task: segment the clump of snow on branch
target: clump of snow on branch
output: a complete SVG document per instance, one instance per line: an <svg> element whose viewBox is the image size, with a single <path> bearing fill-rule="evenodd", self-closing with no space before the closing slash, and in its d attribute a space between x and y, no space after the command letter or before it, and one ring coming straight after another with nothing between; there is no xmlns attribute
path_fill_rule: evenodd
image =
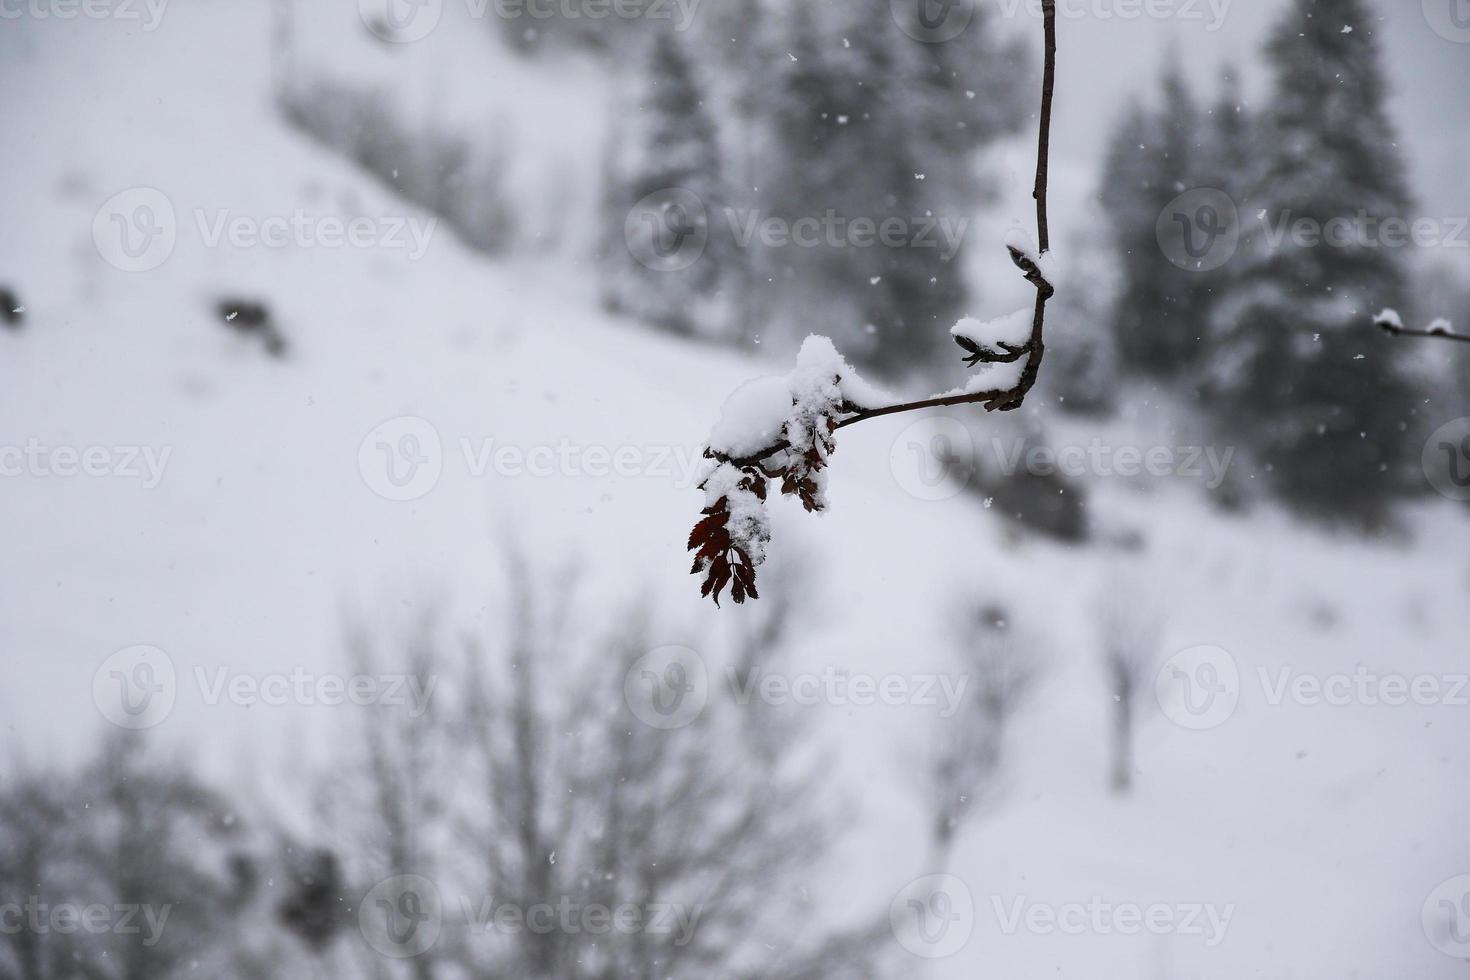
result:
<svg viewBox="0 0 1470 980"><path fill-rule="evenodd" d="M1007 250L1014 256L1019 256L1037 268L1053 289L1060 288L1062 269L1055 247L1041 253L1032 235L1024 228L1016 227L1008 231L1004 243Z"/></svg>
<svg viewBox="0 0 1470 980"><path fill-rule="evenodd" d="M1403 320L1397 310L1390 308L1382 311L1375 318L1375 324L1385 329L1400 330L1404 328Z"/></svg>
<svg viewBox="0 0 1470 980"><path fill-rule="evenodd" d="M839 415L885 405L889 396L860 378L827 337L809 336L799 352L795 369L786 375L760 378L741 386L729 397L710 436L706 454L713 462L701 485L705 493L705 509L689 540L688 548L696 552L692 572L706 576L702 592L718 601L727 584L736 603L756 597L755 568L763 562L771 527L766 507L769 480L778 480L781 493L796 496L809 512L826 510L827 471Z"/></svg>
<svg viewBox="0 0 1470 980"><path fill-rule="evenodd" d="M951 335L967 350L976 349L974 357L978 360L982 353L997 358L1015 359L1017 352L1022 350L1029 340L1033 325L1034 311L1028 307L987 322L968 317L964 318L951 329Z"/></svg>
<svg viewBox="0 0 1470 980"><path fill-rule="evenodd" d="M810 428L811 420L820 415L832 415L846 404L858 409L876 408L889 401L888 395L859 377L827 337L811 335L805 340L798 354L796 368L786 375L760 377L741 386L728 398L709 438L709 449L717 456L737 459L754 455L785 438L798 445L806 439L790 439L793 425L799 434Z"/></svg>
<svg viewBox="0 0 1470 980"><path fill-rule="evenodd" d="M1406 328L1401 316L1396 309L1388 308L1379 313L1374 319L1375 325L1389 333L1396 334L1408 332L1415 333ZM1457 336L1453 324L1450 320L1441 317L1434 320L1422 331L1416 331L1425 335L1438 336Z"/></svg>

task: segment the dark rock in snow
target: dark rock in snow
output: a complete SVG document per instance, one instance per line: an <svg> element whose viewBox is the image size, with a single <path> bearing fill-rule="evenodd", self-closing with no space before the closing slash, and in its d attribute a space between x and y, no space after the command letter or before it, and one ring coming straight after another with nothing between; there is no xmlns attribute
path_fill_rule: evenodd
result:
<svg viewBox="0 0 1470 980"><path fill-rule="evenodd" d="M16 293L8 287L0 285L0 322L13 329L18 329L22 323L25 310Z"/></svg>
<svg viewBox="0 0 1470 980"><path fill-rule="evenodd" d="M260 338L269 354L278 358L284 356L286 349L286 341L274 323L269 309L263 302L234 298L224 298L216 304L217 313L226 325L242 335Z"/></svg>

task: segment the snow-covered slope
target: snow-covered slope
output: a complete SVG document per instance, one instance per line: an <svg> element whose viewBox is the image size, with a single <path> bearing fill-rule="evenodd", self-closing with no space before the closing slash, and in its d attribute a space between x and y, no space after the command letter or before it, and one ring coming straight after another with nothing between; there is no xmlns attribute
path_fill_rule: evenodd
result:
<svg viewBox="0 0 1470 980"><path fill-rule="evenodd" d="M167 650L183 677L203 666L260 674L337 663L344 604L371 607L381 619L444 596L466 628L496 629L490 593L507 531L548 564L578 556L589 574L585 630L606 628L613 595L654 590L668 640L718 655L720 630L745 612L700 603L682 544L700 502L688 475L725 391L772 366L729 352L680 344L598 314L585 270L545 262L488 264L437 231L418 260L393 247L210 247L206 231L222 209L255 222L296 214L428 220L279 123L270 110L265 5L203 2L172 7L156 33L113 21L30 22L0 35L0 88L9 104L0 276L27 304L25 329L0 333L0 446L145 447L168 461L162 478L25 476L0 478L0 641L7 677L0 699L10 745L62 759L84 750L105 724L92 705L93 672L115 650L145 642ZM975 897L975 935L955 956L913 969L948 978L1451 978L1465 969L1425 939L1420 909L1439 882L1470 871L1463 813L1470 796L1470 707L1272 704L1256 670L1443 677L1466 672L1465 525L1447 506L1410 515L1410 542L1375 544L1328 539L1269 513L1234 519L1211 513L1190 481L1096 480L1090 505L1103 526L1144 531L1147 586L1168 609L1167 652L1213 643L1230 653L1243 678L1234 716L1203 732L1170 723L1144 691L1134 796L1117 801L1105 785L1109 701L1098 665L1092 611L1126 559L1108 548L1069 549L1016 536L972 496L917 493L910 447L928 433L899 418L843 431L832 473L832 515L816 520L778 501L774 551L806 552L814 599L799 628L799 668L909 677L953 668L947 615L957 597L991 597L1037 637L1044 678L1013 732L1008 800L961 839L952 868ZM915 789L936 707L831 705L821 709L841 780L855 803L841 871L810 889L823 919L883 905L926 865L925 821ZM317 758L344 718L338 710L207 705L186 687L159 735L226 779L247 759ZM1225 936L1070 934L1001 928L1017 903L1082 906L1102 902L1232 908ZM102 202L138 186L162 192L176 216L177 245L157 269L127 273L104 261L111 221L93 227ZM214 300L238 293L265 297L293 348L279 363L220 323ZM376 460L408 436L441 441L442 472L432 490L406 502ZM1057 423L1064 442L1147 446L1158 438L1137 425ZM623 454L621 471L604 474L592 450Z"/></svg>

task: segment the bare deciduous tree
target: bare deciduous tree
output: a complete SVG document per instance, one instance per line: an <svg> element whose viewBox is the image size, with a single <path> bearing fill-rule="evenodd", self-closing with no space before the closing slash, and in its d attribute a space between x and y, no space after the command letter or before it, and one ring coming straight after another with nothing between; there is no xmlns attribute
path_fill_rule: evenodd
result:
<svg viewBox="0 0 1470 980"><path fill-rule="evenodd" d="M883 910L876 910L869 925L849 933L823 934L810 928L799 897L803 877L823 858L832 834L817 793L822 781L794 755L795 743L767 743L761 753L747 753L733 704L714 696L688 724L667 730L647 725L623 699L627 673L654 644L646 612L636 609L621 617L621 628L587 657L573 657L571 638L557 626L572 621L557 608L547 610L521 575L512 604L516 612L507 642L498 654L470 647L458 744L465 754L463 776L479 787L462 823L461 847L480 858L483 893L522 908L566 902L585 908L670 908L683 929L644 929L595 937L562 931L468 936L461 945L465 968L480 975L592 980L607 977L705 975L739 978L871 977L878 974L878 938L887 928ZM785 627L768 623L762 632L779 634Z"/></svg>
<svg viewBox="0 0 1470 980"><path fill-rule="evenodd" d="M1133 751L1138 693L1151 676L1156 665L1163 625L1162 617L1142 588L1121 586L1101 600L1098 610L1098 632L1107 690L1111 699L1110 784L1113 791L1121 795L1131 791L1133 775Z"/></svg>
<svg viewBox="0 0 1470 980"><path fill-rule="evenodd" d="M76 775L19 774L0 787L0 886L8 900L23 904L20 926L0 931L0 976L22 980L170 980L190 973L226 945L245 894L230 859L239 833L227 800L181 768L149 759L143 735L121 732L105 743L98 758ZM113 910L105 928L53 929L53 910Z"/></svg>
<svg viewBox="0 0 1470 980"><path fill-rule="evenodd" d="M964 608L955 625L955 641L969 693L956 716L945 720L928 773L928 791L932 813L932 840L936 855L935 867L942 867L965 821L999 794L1006 737L1013 718L1038 675L1032 644L1018 633L1002 609L984 601Z"/></svg>

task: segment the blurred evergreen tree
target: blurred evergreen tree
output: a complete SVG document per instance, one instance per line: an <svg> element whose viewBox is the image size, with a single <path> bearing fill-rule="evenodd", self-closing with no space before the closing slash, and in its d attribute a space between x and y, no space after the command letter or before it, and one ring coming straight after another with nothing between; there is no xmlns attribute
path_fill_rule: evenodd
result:
<svg viewBox="0 0 1470 980"><path fill-rule="evenodd" d="M771 279L788 284L793 315L811 327L832 333L856 362L892 375L923 362L949 347L947 328L962 314L967 290L962 268L963 232L986 190L975 177L975 152L999 136L1017 131L1027 116L1030 72L1023 46L999 42L982 10L958 37L941 43L920 42L902 31L886 1L862 0L849 5L795 4L789 11L789 46L771 97L772 143L767 175L779 187L772 208L790 223L836 215L838 243L815 248L768 250L761 258L771 266ZM854 221L881 228L886 221L903 232L863 246L854 245Z"/></svg>
<svg viewBox="0 0 1470 980"><path fill-rule="evenodd" d="M1386 516L1385 504L1405 486L1409 426L1415 414L1416 393L1400 369L1402 346L1368 327L1372 314L1381 307L1402 307L1408 286L1401 250L1385 247L1379 237L1383 218L1408 219L1411 198L1385 104L1386 92L1373 18L1363 0L1294 0L1267 48L1276 81L1254 161L1246 224L1249 233L1233 265L1234 280L1215 312L1219 348L1208 381L1220 437L1245 440L1269 475L1269 486L1294 506L1324 519L1375 526ZM1359 230L1335 240L1300 238L1289 231L1302 218L1327 232L1336 227Z"/></svg>
<svg viewBox="0 0 1470 980"><path fill-rule="evenodd" d="M610 243L605 305L679 334L718 334L726 328L717 302L731 258L721 217L725 198L718 131L700 83L676 33L662 31L651 45L627 159L610 160L613 193L609 195L607 221L610 238L624 238L625 222L632 221L627 243Z"/></svg>
<svg viewBox="0 0 1470 980"><path fill-rule="evenodd" d="M1136 101L1126 110L1107 153L1101 199L1122 265L1122 282L1112 319L1121 365L1127 371L1157 378L1174 378L1191 370L1200 359L1213 273L1178 266L1163 250L1155 233L1159 218L1177 197L1209 183L1208 154L1202 149L1206 128L1176 54L1168 64L1161 79L1162 107L1156 116Z"/></svg>

